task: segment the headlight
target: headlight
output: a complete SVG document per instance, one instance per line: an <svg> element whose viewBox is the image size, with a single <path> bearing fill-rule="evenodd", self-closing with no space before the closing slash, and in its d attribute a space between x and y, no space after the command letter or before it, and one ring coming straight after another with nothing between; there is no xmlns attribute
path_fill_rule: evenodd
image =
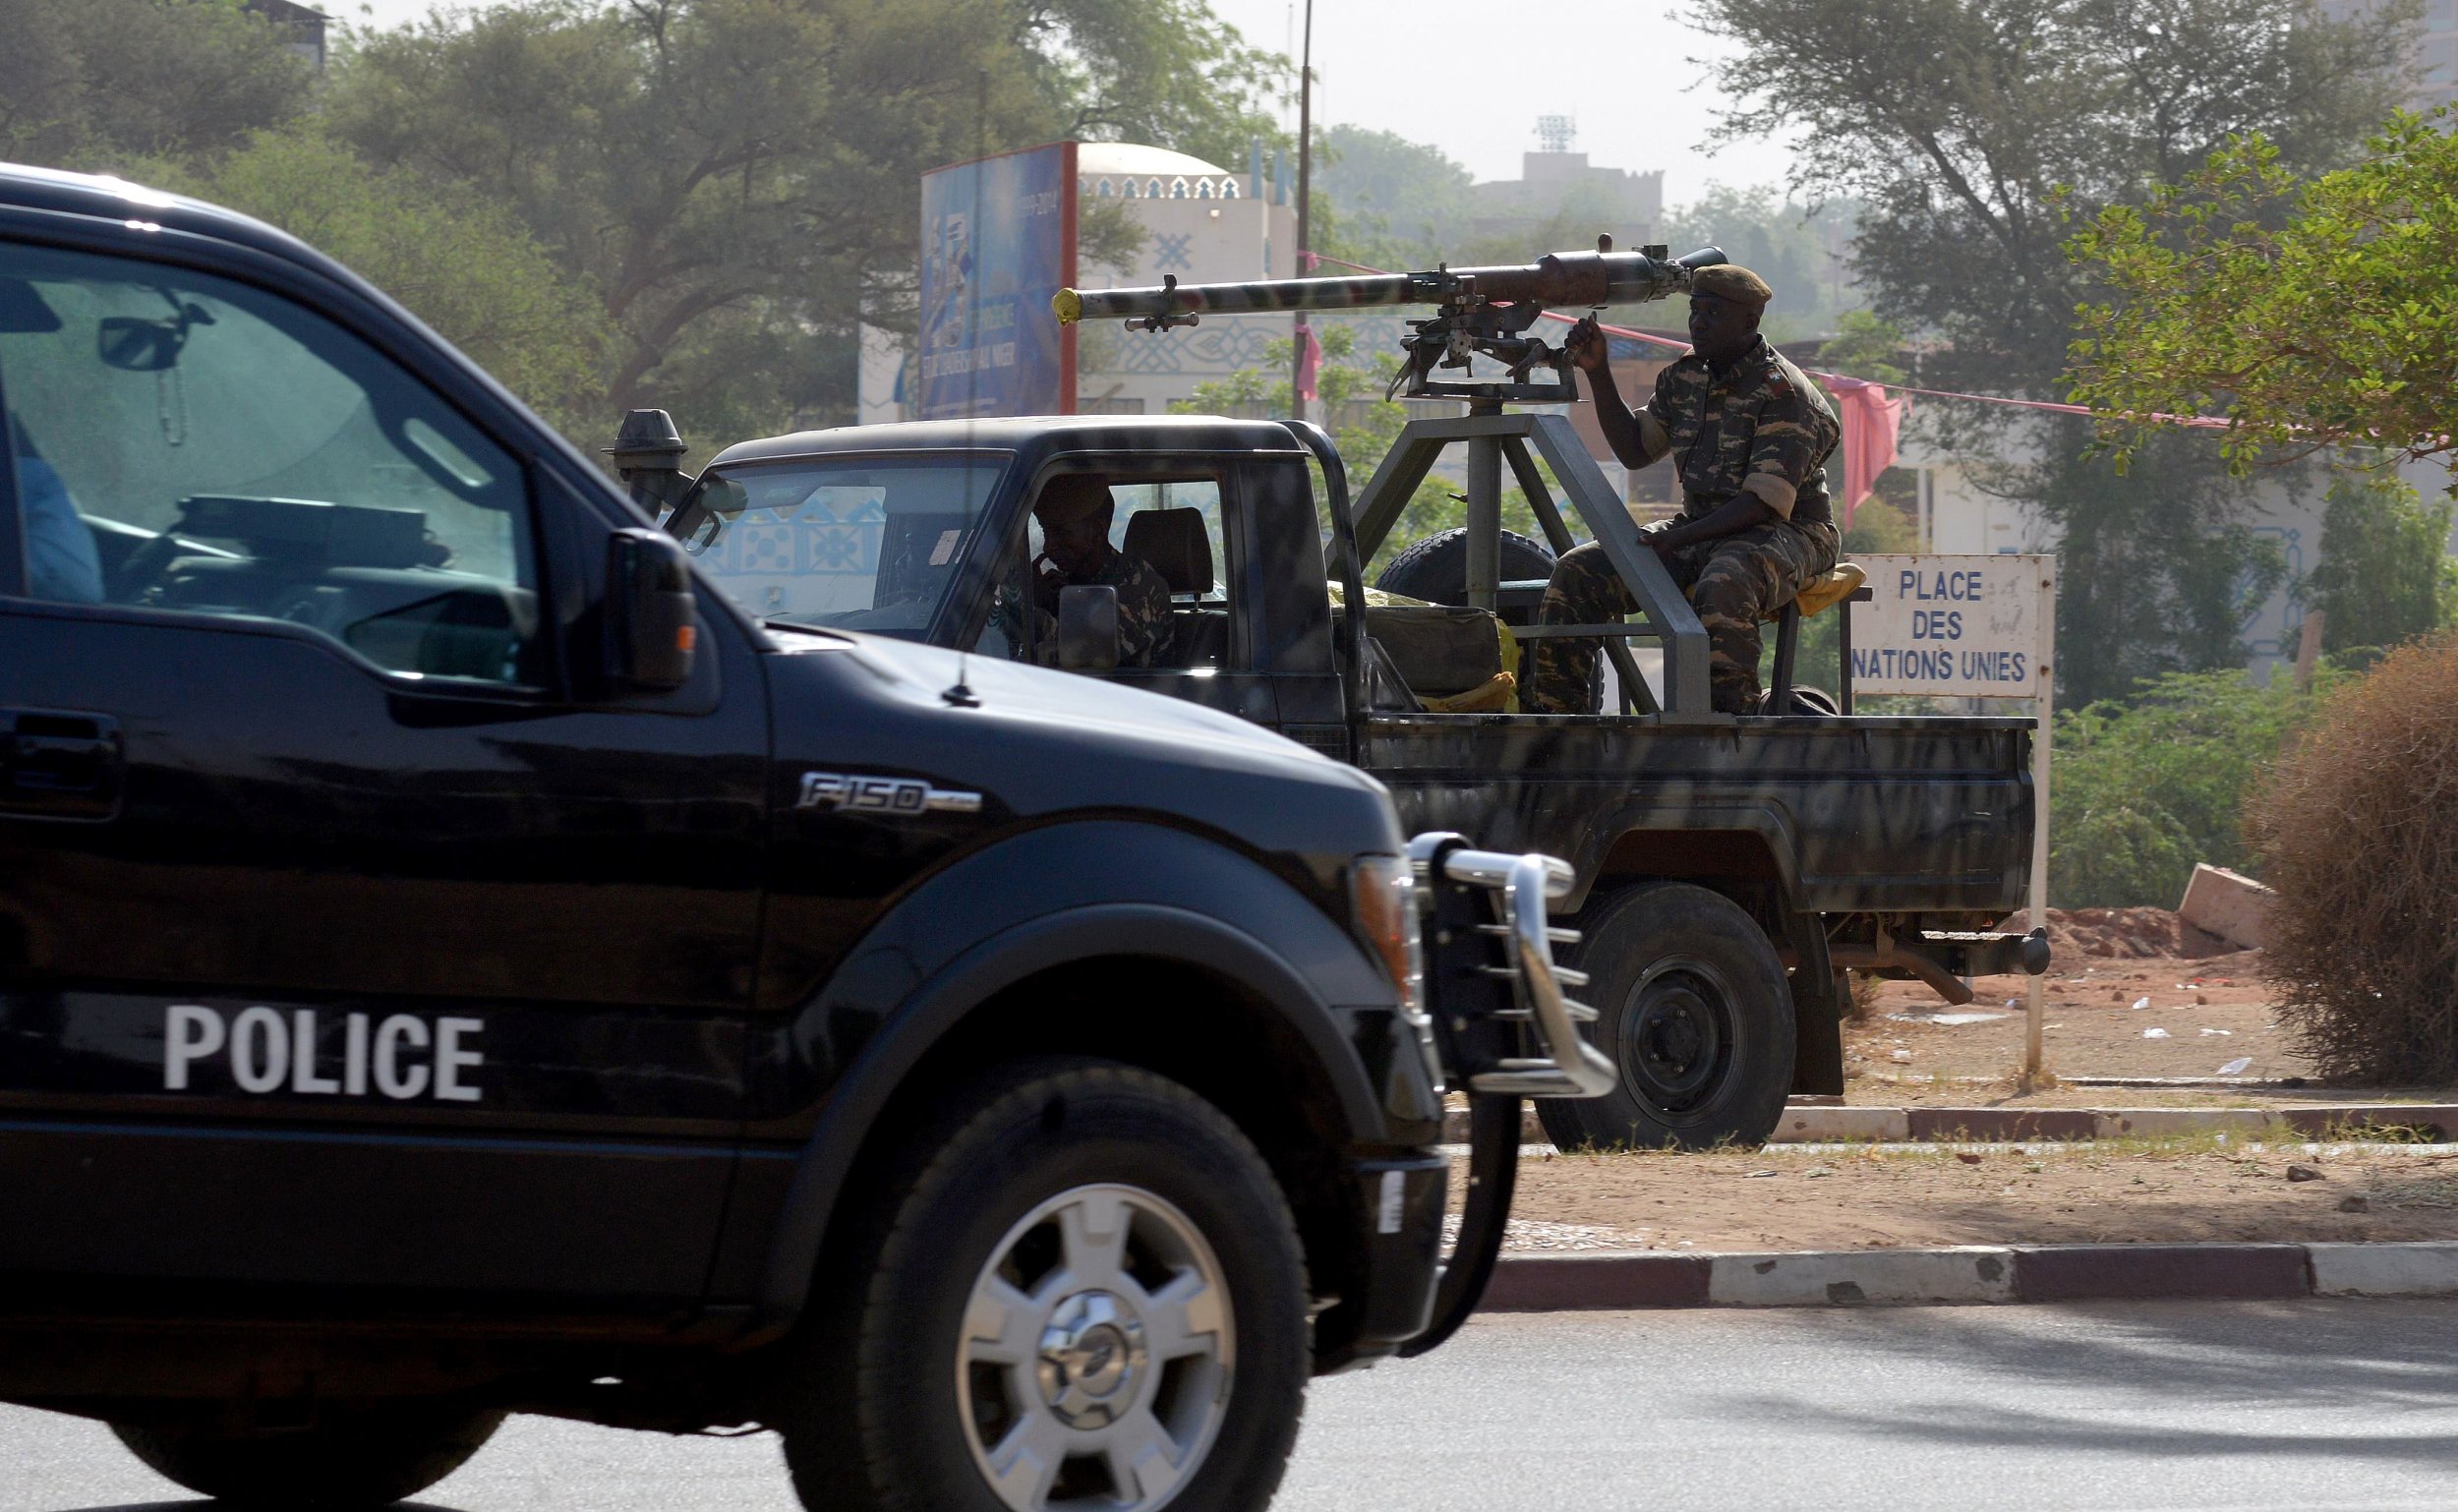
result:
<svg viewBox="0 0 2458 1512"><path fill-rule="evenodd" d="M1415 879L1408 861L1398 856L1367 855L1356 858L1352 870L1353 903L1359 930L1372 946L1398 993L1401 1017L1414 1032L1432 1083L1438 1089L1443 1081L1432 1018L1425 1009L1423 949Z"/></svg>

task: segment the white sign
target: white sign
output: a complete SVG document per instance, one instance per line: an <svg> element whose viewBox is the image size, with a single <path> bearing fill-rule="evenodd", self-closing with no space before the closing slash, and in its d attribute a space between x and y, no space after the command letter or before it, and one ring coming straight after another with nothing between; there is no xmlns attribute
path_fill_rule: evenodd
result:
<svg viewBox="0 0 2458 1512"><path fill-rule="evenodd" d="M2035 698L2045 694L2048 659L2045 637L2053 600L2042 591L2054 582L2054 557L2043 555L1912 555L1871 554L1852 558L1866 570L1871 602L1851 604L1851 681L1855 694L1903 694L1994 698Z"/></svg>

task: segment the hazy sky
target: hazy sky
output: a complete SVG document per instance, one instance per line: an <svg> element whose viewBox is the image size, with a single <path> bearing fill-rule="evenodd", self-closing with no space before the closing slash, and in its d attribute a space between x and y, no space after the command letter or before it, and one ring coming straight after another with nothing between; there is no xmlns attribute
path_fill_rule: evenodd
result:
<svg viewBox="0 0 2458 1512"><path fill-rule="evenodd" d="M1577 147L1601 165L1666 171L1667 204L1689 202L1711 182L1781 184L1790 163L1783 144L1762 140L1712 154L1700 149L1710 112L1720 103L1706 60L1727 49L1682 23L1675 11L1640 6L1601 6L1591 0L1316 0L1315 50L1318 80L1317 120L1388 130L1440 147L1482 179L1518 177L1520 153L1534 148L1538 113L1564 113L1578 120ZM1293 38L1291 0L1211 0L1213 9L1258 45L1279 50ZM393 24L435 9L437 0L328 0L322 8L346 20ZM1506 49L1513 61L1481 78L1476 64ZM1580 69L1574 61L1600 57L1612 61ZM1508 23L1490 31L1498 13Z"/></svg>

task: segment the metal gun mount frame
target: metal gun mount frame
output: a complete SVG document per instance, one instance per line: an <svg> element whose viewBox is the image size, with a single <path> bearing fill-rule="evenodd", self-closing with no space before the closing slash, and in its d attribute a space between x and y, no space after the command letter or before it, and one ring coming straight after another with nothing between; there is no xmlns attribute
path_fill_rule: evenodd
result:
<svg viewBox="0 0 2458 1512"><path fill-rule="evenodd" d="M1504 586L1499 578L1500 474L1505 462L1555 554L1568 552L1575 541L1534 458L1541 457L1640 606L1633 623L1514 627L1517 638L1578 637L1602 640L1618 677L1623 712L1661 715L1668 723L1728 723L1731 717L1712 713L1707 635L1694 611L1580 441L1566 417L1556 413L1501 412L1499 396L1478 395L1467 417L1410 420L1357 497L1354 512L1358 560L1371 561L1415 492L1449 445L1467 444L1466 599L1470 606L1498 611ZM1630 639L1655 639L1663 652L1663 697L1656 699L1628 647Z"/></svg>
<svg viewBox="0 0 2458 1512"><path fill-rule="evenodd" d="M1486 399L1543 403L1574 403L1577 397L1567 351L1524 332L1546 312L1534 299L1499 305L1472 299L1445 305L1431 319L1409 321L1410 334L1401 339L1406 361L1387 385L1385 400L1398 396L1405 382L1405 397ZM1434 369L1469 371L1480 354L1502 364L1507 378L1446 381L1434 378ZM1551 382L1530 382L1530 374L1540 366L1552 372Z"/></svg>

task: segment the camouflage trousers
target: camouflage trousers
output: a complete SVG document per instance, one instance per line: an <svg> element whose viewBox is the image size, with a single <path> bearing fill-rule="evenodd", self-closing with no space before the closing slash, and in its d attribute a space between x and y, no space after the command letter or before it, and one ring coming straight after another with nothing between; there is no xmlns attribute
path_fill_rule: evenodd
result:
<svg viewBox="0 0 2458 1512"><path fill-rule="evenodd" d="M1713 707L1721 713L1756 713L1760 694L1761 621L1774 617L1809 583L1836 566L1840 540L1832 524L1774 520L1737 533L1665 552L1660 558L1689 599L1709 637ZM1564 554L1553 568L1538 618L1544 625L1608 623L1639 609L1599 543L1590 542ZM1520 696L1522 710L1538 713L1593 713L1596 705L1599 643L1593 640L1542 638L1529 642ZM1671 528L1673 520L1643 527L1643 537Z"/></svg>

